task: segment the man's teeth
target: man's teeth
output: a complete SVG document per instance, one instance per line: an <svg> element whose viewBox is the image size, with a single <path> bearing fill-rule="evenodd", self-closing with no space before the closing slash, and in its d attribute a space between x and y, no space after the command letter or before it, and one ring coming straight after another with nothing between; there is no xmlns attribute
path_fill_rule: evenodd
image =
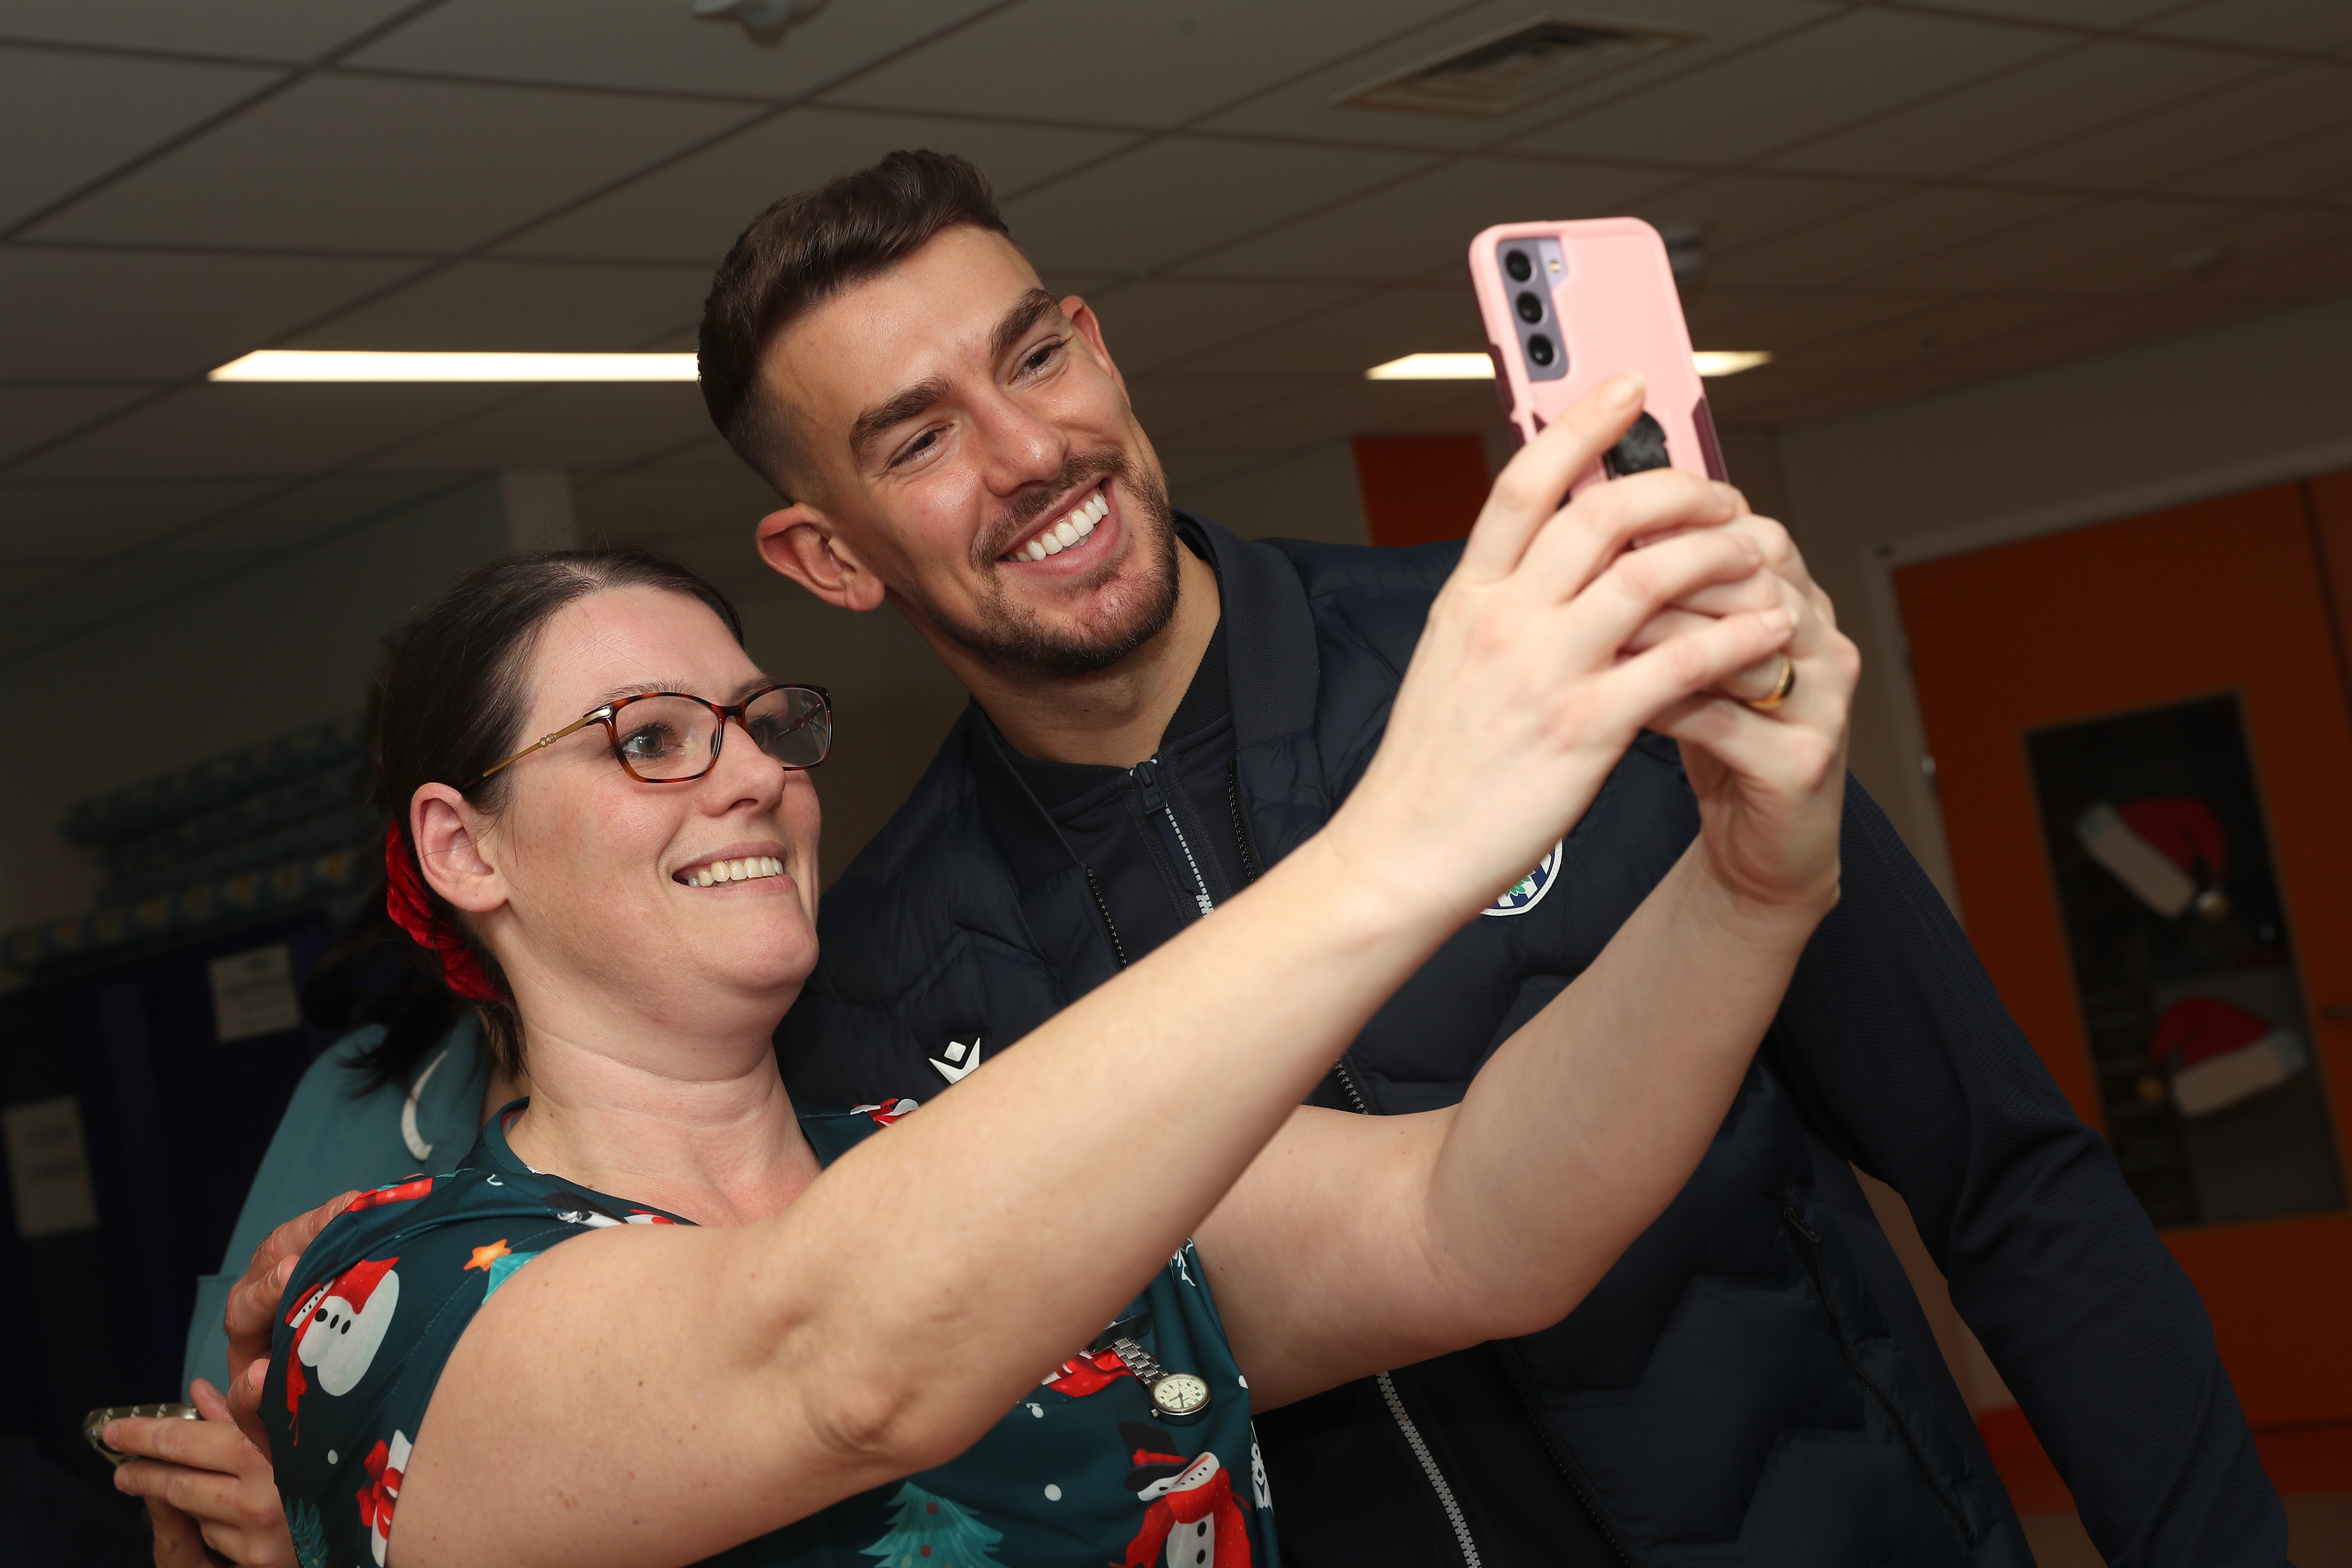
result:
<svg viewBox="0 0 2352 1568"><path fill-rule="evenodd" d="M782 874L783 868L781 859L770 855L715 862L694 872L689 879L694 886L706 887L722 883L752 880Z"/></svg>
<svg viewBox="0 0 2352 1568"><path fill-rule="evenodd" d="M1042 560L1076 544L1090 534L1108 511L1108 505L1106 494L1097 489L1088 500L1067 515L1053 528L1043 531L1015 554L1021 558L1034 561Z"/></svg>

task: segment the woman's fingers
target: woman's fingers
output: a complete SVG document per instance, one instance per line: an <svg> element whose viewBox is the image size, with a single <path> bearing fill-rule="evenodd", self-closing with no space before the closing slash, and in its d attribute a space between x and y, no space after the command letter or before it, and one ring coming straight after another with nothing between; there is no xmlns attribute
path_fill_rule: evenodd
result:
<svg viewBox="0 0 2352 1568"><path fill-rule="evenodd" d="M208 1552L197 1521L161 1500L151 1496L145 1499L154 1538L153 1561L157 1568L211 1568L214 1560Z"/></svg>
<svg viewBox="0 0 2352 1568"><path fill-rule="evenodd" d="M1787 643L1794 620L1785 609L1776 608L1722 618L1670 640L1625 661L1603 679L1614 685L1619 701L1645 716L1642 722L1651 727L1661 727L1657 717Z"/></svg>
<svg viewBox="0 0 2352 1568"><path fill-rule="evenodd" d="M1532 539L1566 501L1570 488L1623 434L1640 412L1644 383L1639 375L1628 372L1604 382L1517 453L1496 478L1465 547L1458 570L1469 581L1488 581L1507 576L1516 569Z"/></svg>

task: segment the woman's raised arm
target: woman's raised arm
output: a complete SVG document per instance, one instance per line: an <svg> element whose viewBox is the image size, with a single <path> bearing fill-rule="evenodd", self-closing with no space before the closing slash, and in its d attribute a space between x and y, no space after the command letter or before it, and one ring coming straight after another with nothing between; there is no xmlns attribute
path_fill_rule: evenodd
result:
<svg viewBox="0 0 2352 1568"><path fill-rule="evenodd" d="M1720 696L1694 697L1653 724L1679 737L1700 808L1700 834L1587 970L1490 1058L1456 1108L1383 1119L1303 1108L1199 1230L1200 1251L1258 1409L1480 1342L1537 1331L1563 1318L1683 1186L1719 1125L1815 925L1835 903L1848 715L1859 659L1779 524L1748 517L1731 526L1757 537L1800 623L1787 649L1796 672L1787 699L1765 713ZM1661 471L1609 486L1628 502L1636 485L1688 483Z"/></svg>

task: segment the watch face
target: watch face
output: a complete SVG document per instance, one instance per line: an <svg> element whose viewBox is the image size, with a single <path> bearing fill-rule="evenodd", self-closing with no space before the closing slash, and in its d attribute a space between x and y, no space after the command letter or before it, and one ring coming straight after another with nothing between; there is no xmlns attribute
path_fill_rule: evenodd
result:
<svg viewBox="0 0 2352 1568"><path fill-rule="evenodd" d="M1175 1373L1164 1376L1152 1387L1151 1396L1155 1406L1166 1414L1179 1416L1194 1414L1204 1409L1210 1400L1210 1390L1204 1380L1192 1374Z"/></svg>

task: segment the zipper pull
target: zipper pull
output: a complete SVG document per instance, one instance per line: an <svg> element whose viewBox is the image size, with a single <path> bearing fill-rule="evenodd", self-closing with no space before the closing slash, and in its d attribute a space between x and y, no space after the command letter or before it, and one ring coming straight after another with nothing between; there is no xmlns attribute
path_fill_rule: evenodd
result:
<svg viewBox="0 0 2352 1568"><path fill-rule="evenodd" d="M1785 1224L1799 1235L1810 1245L1817 1247L1824 1240L1822 1233L1806 1221L1792 1204L1783 1203L1780 1208Z"/></svg>
<svg viewBox="0 0 2352 1568"><path fill-rule="evenodd" d="M1165 800L1157 783L1157 758L1153 758L1138 764L1131 771L1141 791L1143 807L1147 813L1157 813L1165 810Z"/></svg>

